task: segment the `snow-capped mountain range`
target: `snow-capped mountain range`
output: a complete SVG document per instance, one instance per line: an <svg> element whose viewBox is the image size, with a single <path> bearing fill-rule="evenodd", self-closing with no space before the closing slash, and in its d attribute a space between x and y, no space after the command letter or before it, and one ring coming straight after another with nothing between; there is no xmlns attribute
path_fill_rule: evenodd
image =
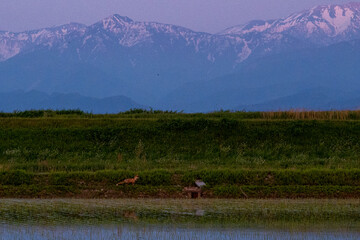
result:
<svg viewBox="0 0 360 240"><path fill-rule="evenodd" d="M238 57L237 61L241 62L247 59L255 49L263 45L274 44L293 40L316 44L329 44L360 37L360 2L342 5L333 5L317 6L309 10L294 14L282 19L265 21L261 20L252 21L244 25L235 26L227 29L217 34L195 32L189 29L173 25L150 22L137 22L127 17L123 17L116 14L100 21L90 26L76 23L72 23L56 27L18 33L6 32L0 32L0 60L4 61L20 53L33 50L38 47L65 49L69 47L69 42L79 42L77 50L88 47L89 42L93 44L92 52L106 50L105 43L110 41L124 47L133 47L140 44L155 43L161 40L170 44L182 40L186 46L191 46L196 51L209 51L208 61L214 61L216 55L229 49L233 50ZM270 45L266 52L272 50ZM158 39L159 35L163 35L162 39Z"/></svg>
<svg viewBox="0 0 360 240"><path fill-rule="evenodd" d="M244 40L237 36L228 36L214 35L207 33L195 32L189 29L173 25L151 22L136 22L129 18L115 14L96 23L90 26L86 26L78 23L72 23L56 27L18 33L6 32L0 32L0 60L4 61L13 57L20 53L32 51L38 48L42 48L55 49L65 51L70 47L69 45L70 41L76 45L76 51L79 52L90 50L91 54L94 54L108 50L109 45L116 45L129 48L148 44L171 45L181 42L185 46L193 48L195 52L209 51L209 61L212 61L212 55L230 47L234 48L236 52L241 51L244 44Z"/></svg>
<svg viewBox="0 0 360 240"><path fill-rule="evenodd" d="M219 34L234 34L242 36L246 36L246 35L254 32L268 34L287 34L296 37L303 36L304 38L313 39L315 34L316 37L322 37L331 39L337 37L344 37L347 39L346 35L358 34L360 27L360 3L354 3L356 2L343 5L316 6L311 9L299 13L295 13L283 19L264 21L253 21L245 25L242 25L229 28Z"/></svg>
<svg viewBox="0 0 360 240"><path fill-rule="evenodd" d="M237 72L246 68L254 68L251 64L260 59L306 49L324 48L338 43L354 41L360 38L360 2L341 5L331 5L317 6L311 9L293 14L285 18L273 20L258 20L226 29L217 34L198 32L179 26L152 22L139 22L116 14L89 26L73 23L51 28L16 33L0 31L0 90L7 91L23 90L25 91L36 90L48 93L57 92L70 93L74 92L93 97L106 97L118 95L125 95L144 105L162 106L161 101L185 85L193 82L206 81ZM183 91L180 95L184 98L192 94ZM238 101L234 106L244 105Z"/></svg>

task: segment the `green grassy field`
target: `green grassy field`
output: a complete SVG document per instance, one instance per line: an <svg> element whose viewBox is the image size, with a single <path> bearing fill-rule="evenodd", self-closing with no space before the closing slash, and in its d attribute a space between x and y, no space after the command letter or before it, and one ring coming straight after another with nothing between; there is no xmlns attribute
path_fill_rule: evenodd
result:
<svg viewBox="0 0 360 240"><path fill-rule="evenodd" d="M140 196L143 190L145 196L161 196L161 192L171 192L171 196L181 195L181 188L190 184L196 178L203 178L209 185L209 196L242 197L242 192L239 188L246 188L249 195L255 197L359 197L360 171L360 111L328 112L270 112L266 113L220 112L205 114L187 114L171 112L133 110L125 113L109 115L96 115L75 111L35 111L8 113L0 113L0 196L12 197L27 190L29 196L38 196L45 192L54 191L47 196L62 196L64 192L82 196L85 190L93 191L99 187L112 196L117 197L122 195L111 194L112 191L121 191L128 196ZM112 186L122 178L134 176L140 174L138 189L116 189ZM97 180L96 176L104 176Z"/></svg>

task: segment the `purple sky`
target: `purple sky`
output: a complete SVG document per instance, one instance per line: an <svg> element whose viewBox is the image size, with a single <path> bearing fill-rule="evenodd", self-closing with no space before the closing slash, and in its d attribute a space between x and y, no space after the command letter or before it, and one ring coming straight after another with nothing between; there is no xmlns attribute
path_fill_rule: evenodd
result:
<svg viewBox="0 0 360 240"><path fill-rule="evenodd" d="M231 26L241 24L253 19L270 19L284 17L294 12L300 11L321 4L345 3L352 0L0 0L0 30L19 31L34 29L53 26L71 22L77 22L89 25L101 19L116 13L126 16L139 21L152 21L175 24L190 28L194 30L214 33Z"/></svg>

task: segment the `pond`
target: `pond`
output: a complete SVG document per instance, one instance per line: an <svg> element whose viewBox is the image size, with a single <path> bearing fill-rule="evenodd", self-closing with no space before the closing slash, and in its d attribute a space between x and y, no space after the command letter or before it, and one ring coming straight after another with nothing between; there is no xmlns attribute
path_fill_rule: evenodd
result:
<svg viewBox="0 0 360 240"><path fill-rule="evenodd" d="M0 239L92 239L360 239L360 201L355 199L351 200L243 200L215 199L211 200L136 199L98 200L61 199L51 200L37 200L3 199L0 203Z"/></svg>

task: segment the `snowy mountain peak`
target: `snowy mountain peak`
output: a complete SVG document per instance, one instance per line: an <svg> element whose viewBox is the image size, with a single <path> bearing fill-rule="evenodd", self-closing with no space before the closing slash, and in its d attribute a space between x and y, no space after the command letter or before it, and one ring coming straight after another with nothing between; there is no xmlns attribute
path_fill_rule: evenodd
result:
<svg viewBox="0 0 360 240"><path fill-rule="evenodd" d="M236 26L229 28L219 34L227 34L246 35L254 33L261 33L274 34L285 33L295 37L303 36L316 37L319 35L323 35L329 37L335 37L350 32L351 34L356 33L360 33L360 3L356 2L341 5L325 5L317 6L305 11L296 13L284 18L273 21L263 21L259 20L250 22L244 25Z"/></svg>
<svg viewBox="0 0 360 240"><path fill-rule="evenodd" d="M121 16L117 14L115 14L111 16L102 20L102 24L104 29L111 30L121 27L133 24L134 22L133 20L125 16Z"/></svg>
<svg viewBox="0 0 360 240"><path fill-rule="evenodd" d="M262 20L253 20L243 25L239 25L232 27L228 28L218 34L224 35L227 34L243 34L255 32L262 32L268 29L274 21L275 20L270 20L266 21Z"/></svg>
<svg viewBox="0 0 360 240"><path fill-rule="evenodd" d="M111 18L119 22L120 23L126 22L131 23L129 22L134 22L132 19L126 16L122 16L118 14L114 14Z"/></svg>
<svg viewBox="0 0 360 240"><path fill-rule="evenodd" d="M282 19L275 22L272 32L282 32L290 29L295 27L296 28L305 30L309 34L316 32L324 33L330 36L336 36L343 33L350 28L354 26L357 30L359 26L359 14L360 16L359 8L360 4L356 4L352 4L338 5L328 5L318 6L311 9L303 12L290 15L288 18Z"/></svg>

